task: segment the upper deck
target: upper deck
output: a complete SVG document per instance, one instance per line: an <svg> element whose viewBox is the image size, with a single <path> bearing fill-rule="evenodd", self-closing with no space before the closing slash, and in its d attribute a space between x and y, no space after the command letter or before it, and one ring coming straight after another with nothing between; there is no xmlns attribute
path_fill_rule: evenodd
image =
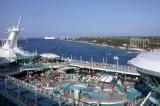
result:
<svg viewBox="0 0 160 106"><path fill-rule="evenodd" d="M139 74L136 70L136 68L128 66L120 65L116 66L118 65L110 64L106 64L94 62L82 61L74 60L72 61L71 61L69 65L78 67L83 68L87 68L97 70L101 70L103 71L116 73L125 74L139 76Z"/></svg>

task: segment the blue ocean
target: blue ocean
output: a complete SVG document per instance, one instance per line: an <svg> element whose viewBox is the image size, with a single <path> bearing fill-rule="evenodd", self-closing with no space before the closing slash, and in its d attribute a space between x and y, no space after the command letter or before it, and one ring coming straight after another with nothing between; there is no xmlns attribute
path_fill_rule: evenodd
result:
<svg viewBox="0 0 160 106"><path fill-rule="evenodd" d="M107 59L107 63L115 64L117 62L112 58L115 56L119 57L119 64L124 65L126 65L128 61L129 60L137 56L137 53L133 53L128 51L128 50L116 48L104 47L96 45L83 43L71 41L59 40L58 39L52 40L47 40L39 38L33 38L35 39L31 39L19 40L18 43L19 47L20 47L25 50L28 51L32 52L36 50L39 54L44 53L54 53L60 56L62 56L66 58L70 58L80 60L80 57L82 57L82 60L91 61L91 60L95 62L106 62Z"/></svg>

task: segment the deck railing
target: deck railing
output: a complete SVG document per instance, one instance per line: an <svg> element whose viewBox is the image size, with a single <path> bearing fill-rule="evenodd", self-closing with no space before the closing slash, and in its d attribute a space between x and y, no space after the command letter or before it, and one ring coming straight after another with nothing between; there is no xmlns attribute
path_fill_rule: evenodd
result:
<svg viewBox="0 0 160 106"><path fill-rule="evenodd" d="M135 67L128 66L122 65L107 64L103 63L93 62L84 61L72 60L70 63L70 65L80 66L83 67L87 67L91 68L95 69L93 68L98 69L98 68L100 69L107 70L116 71L119 72L117 71L124 73L133 73L137 75L139 75L138 72L137 72Z"/></svg>
<svg viewBox="0 0 160 106"><path fill-rule="evenodd" d="M51 90L48 89L44 87L43 88L41 87L38 88L38 87L32 84L24 82L25 81L22 81L10 76L6 76L6 81L8 81L12 83L17 85L18 86L33 92L34 92L36 96L37 94L52 100L54 101L58 101L58 104L61 106L62 102L64 104L70 105L83 106L92 106L92 104L89 104L85 102L78 100L74 98L63 95L59 93L54 93L53 89Z"/></svg>
<svg viewBox="0 0 160 106"><path fill-rule="evenodd" d="M38 104L32 101L30 101L26 98L22 96L19 96L21 95L14 93L16 92L13 92L10 90L6 88L6 84L3 86L1 86L0 91L1 95L2 95L7 98L11 101L19 106L38 106Z"/></svg>

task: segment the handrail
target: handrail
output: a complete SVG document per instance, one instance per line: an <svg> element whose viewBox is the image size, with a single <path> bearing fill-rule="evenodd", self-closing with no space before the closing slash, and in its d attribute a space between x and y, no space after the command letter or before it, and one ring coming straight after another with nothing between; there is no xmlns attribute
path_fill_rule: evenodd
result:
<svg viewBox="0 0 160 106"><path fill-rule="evenodd" d="M139 75L137 71L135 70L137 69L129 66L128 67L123 65L118 65L118 68L116 65L112 64L107 64L95 62L81 61L76 60L72 60L70 63L70 65L80 66L84 67L97 68L106 69L104 70L108 69L106 70L112 70L119 71L125 73L132 73L138 75Z"/></svg>
<svg viewBox="0 0 160 106"><path fill-rule="evenodd" d="M141 104L140 106L144 106L145 103L150 96L151 94L151 92L149 92L149 93L142 103Z"/></svg>

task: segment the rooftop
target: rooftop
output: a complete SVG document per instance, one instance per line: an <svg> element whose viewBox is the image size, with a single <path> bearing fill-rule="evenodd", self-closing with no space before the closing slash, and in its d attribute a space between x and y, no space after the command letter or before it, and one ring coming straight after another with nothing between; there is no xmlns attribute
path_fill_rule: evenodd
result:
<svg viewBox="0 0 160 106"><path fill-rule="evenodd" d="M42 53L44 54L40 54L40 56L45 58L52 59L59 58L59 56L55 54L51 53Z"/></svg>

